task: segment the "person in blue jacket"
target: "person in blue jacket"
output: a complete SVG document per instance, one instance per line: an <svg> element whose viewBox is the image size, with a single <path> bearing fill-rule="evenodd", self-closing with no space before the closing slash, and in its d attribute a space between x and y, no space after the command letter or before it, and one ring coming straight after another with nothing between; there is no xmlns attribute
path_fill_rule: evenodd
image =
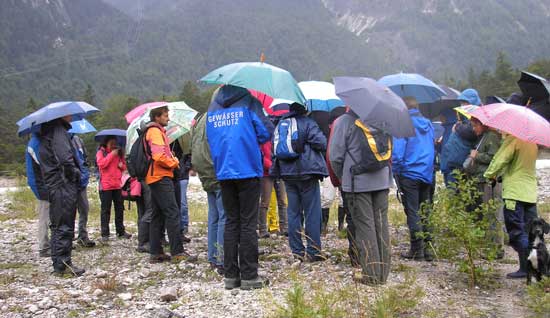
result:
<svg viewBox="0 0 550 318"><path fill-rule="evenodd" d="M395 178L407 218L407 223L410 233L410 251L401 254L403 258L429 261L433 260L433 255L429 246L430 236L424 238L419 234L429 231L423 224L419 211L422 204L429 201L431 194L435 151L434 144L434 129L430 121L421 115L418 109L418 103L414 97L404 97L403 99L408 108L415 130L415 136L406 138L393 138L392 166Z"/></svg>
<svg viewBox="0 0 550 318"><path fill-rule="evenodd" d="M207 112L206 133L217 179L220 183L222 194L222 200L226 216L224 239L224 254L225 288L230 289L236 288L247 289L262 288L270 283L267 279L258 275L258 237L256 231L258 217L260 190L260 179L263 175L263 161L259 145L269 141L273 132L273 125L264 113L261 103L251 95L249 91L241 87L226 85L219 89Z"/></svg>
<svg viewBox="0 0 550 318"><path fill-rule="evenodd" d="M327 140L325 135L313 119L305 115L307 112L304 106L295 103L290 106L290 112L283 115L277 127L277 131L273 141L274 149L274 161L269 174L284 181L288 199L287 213L288 217L288 229L289 245L294 256L302 261L306 259L311 262L321 261L325 259L321 254L321 202L319 181L329 175L324 154L327 148ZM286 143L280 134L279 125L287 119L292 119L296 122L298 139L301 144L301 151L295 159L285 160L278 157L279 143ZM305 234L308 248L304 247L302 240L302 219L305 224Z"/></svg>
<svg viewBox="0 0 550 318"><path fill-rule="evenodd" d="M39 257L50 257L50 242L48 233L49 229L49 209L48 190L45 184L40 167L40 160L39 156L40 140L35 132L34 134L33 132L27 146L27 150L25 154L26 166L27 182L38 201L37 209L39 217L38 220L38 233Z"/></svg>

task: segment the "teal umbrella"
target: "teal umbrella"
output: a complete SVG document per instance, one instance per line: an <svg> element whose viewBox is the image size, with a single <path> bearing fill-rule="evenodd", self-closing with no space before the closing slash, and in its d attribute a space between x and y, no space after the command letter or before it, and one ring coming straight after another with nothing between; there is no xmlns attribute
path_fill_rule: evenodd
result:
<svg viewBox="0 0 550 318"><path fill-rule="evenodd" d="M200 80L203 82L209 84L232 85L254 90L261 92L275 98L285 99L305 105L306 100L296 81L293 77L290 72L263 62L244 62L229 64L221 67L209 73Z"/></svg>

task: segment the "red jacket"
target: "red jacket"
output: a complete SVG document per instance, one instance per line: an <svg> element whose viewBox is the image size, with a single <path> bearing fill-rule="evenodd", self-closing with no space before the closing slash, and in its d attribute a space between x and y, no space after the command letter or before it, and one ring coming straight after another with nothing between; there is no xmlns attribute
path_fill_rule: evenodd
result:
<svg viewBox="0 0 550 318"><path fill-rule="evenodd" d="M259 146L262 154L263 160L263 176L266 177L270 176L269 171L272 165L272 143L271 141L267 141L267 142Z"/></svg>
<svg viewBox="0 0 550 318"><path fill-rule="evenodd" d="M99 169L100 181L100 191L117 190L121 189L121 182L122 172L126 170L126 165L125 160L118 155L113 154L111 150L101 147L98 151L96 155L96 161ZM122 163L121 167L118 167L119 163Z"/></svg>

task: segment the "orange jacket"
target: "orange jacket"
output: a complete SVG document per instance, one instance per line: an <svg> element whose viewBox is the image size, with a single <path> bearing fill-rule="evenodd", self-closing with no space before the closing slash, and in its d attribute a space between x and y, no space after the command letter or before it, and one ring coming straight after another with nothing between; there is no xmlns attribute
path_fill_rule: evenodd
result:
<svg viewBox="0 0 550 318"><path fill-rule="evenodd" d="M179 166L179 161L171 152L165 130L163 127L157 124L151 124L151 128L147 130L146 136L146 140L149 144L151 150L153 163L151 164L145 180L148 185L159 181L164 177L173 178L173 170Z"/></svg>

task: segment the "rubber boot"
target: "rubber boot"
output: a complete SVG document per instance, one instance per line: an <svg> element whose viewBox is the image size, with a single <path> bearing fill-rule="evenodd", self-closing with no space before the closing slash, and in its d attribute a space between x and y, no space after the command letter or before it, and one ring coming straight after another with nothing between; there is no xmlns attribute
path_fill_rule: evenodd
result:
<svg viewBox="0 0 550 318"><path fill-rule="evenodd" d="M518 271L511 273L509 273L505 276L510 279L519 279L526 278L527 276L527 255L526 250L522 249L518 251L518 258L520 267Z"/></svg>
<svg viewBox="0 0 550 318"><path fill-rule="evenodd" d="M322 218L321 231L322 235L326 235L327 233L327 227L329 219L329 215L330 209L328 208L323 208L322 211Z"/></svg>
<svg viewBox="0 0 550 318"><path fill-rule="evenodd" d="M344 226L345 211L344 208L339 206L338 209L338 231L342 231Z"/></svg>
<svg viewBox="0 0 550 318"><path fill-rule="evenodd" d="M424 260L424 255L423 240L421 239L411 240L411 246L409 251L401 254L401 257L406 259L417 260Z"/></svg>

